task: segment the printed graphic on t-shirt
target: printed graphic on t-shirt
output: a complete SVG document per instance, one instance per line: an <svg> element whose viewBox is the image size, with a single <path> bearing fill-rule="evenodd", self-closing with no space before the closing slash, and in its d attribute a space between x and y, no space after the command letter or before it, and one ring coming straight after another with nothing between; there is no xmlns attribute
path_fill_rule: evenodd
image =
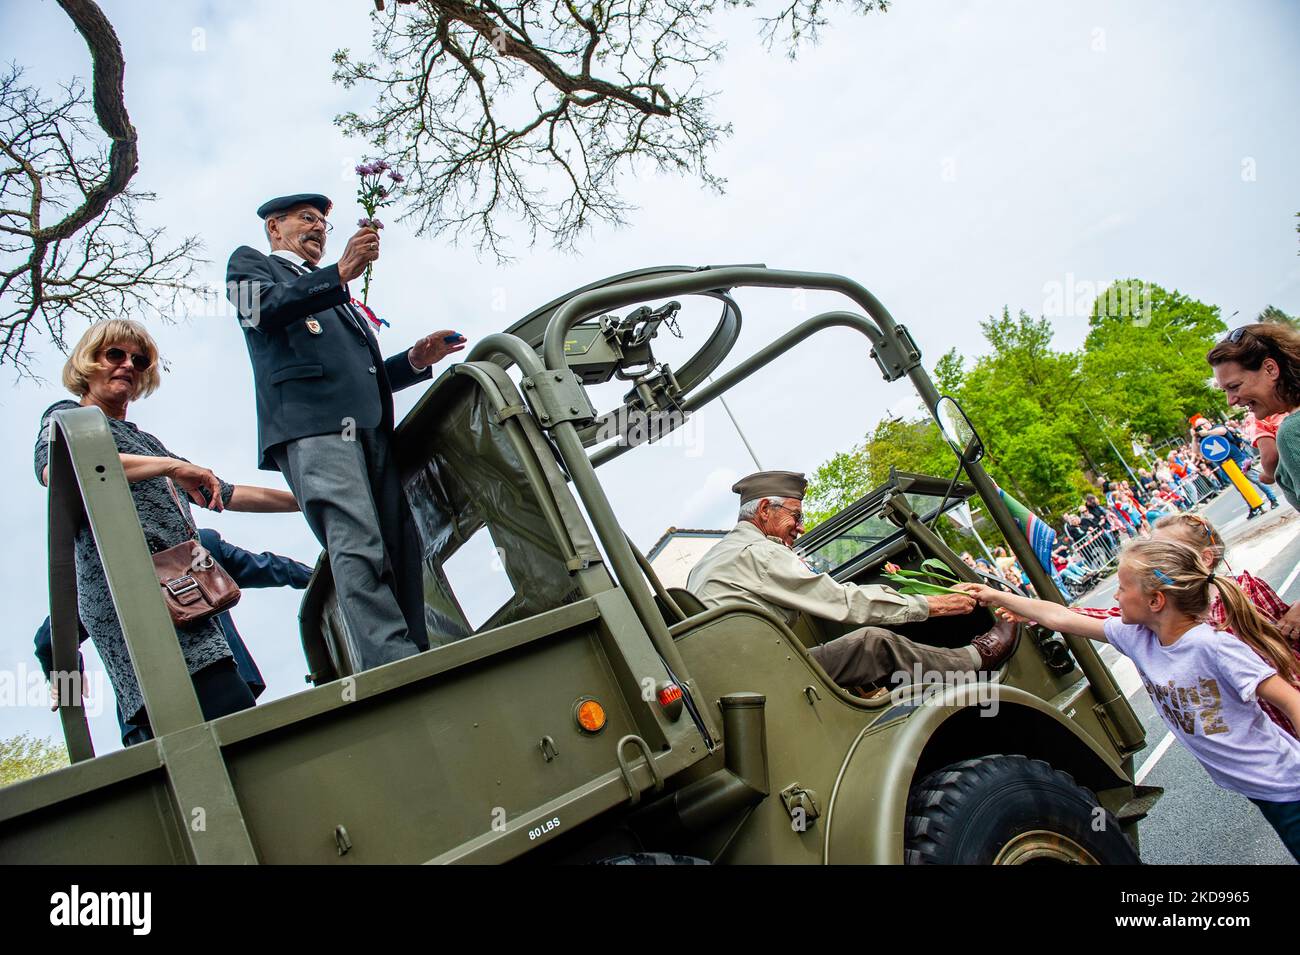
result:
<svg viewBox="0 0 1300 955"><path fill-rule="evenodd" d="M1197 721L1199 717L1201 735L1209 736L1227 733L1231 730L1222 717L1222 700L1217 680L1210 678L1200 678L1195 686L1177 686L1171 679L1165 686L1158 686L1144 679L1146 689L1168 721L1190 736L1196 735Z"/></svg>

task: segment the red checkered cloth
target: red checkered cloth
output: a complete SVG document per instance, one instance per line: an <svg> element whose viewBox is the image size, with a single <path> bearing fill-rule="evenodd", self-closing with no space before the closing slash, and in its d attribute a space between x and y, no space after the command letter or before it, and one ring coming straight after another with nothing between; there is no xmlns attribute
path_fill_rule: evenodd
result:
<svg viewBox="0 0 1300 955"><path fill-rule="evenodd" d="M1265 581L1244 571L1234 579L1257 610L1275 624L1291 609ZM1231 631L1224 625L1226 616L1221 597L1216 592L1211 603L1208 622L1217 629ZM1260 705L1270 718L1293 736L1300 736L1287 717L1266 701L1260 700ZM1119 607L1105 608L1083 608L1071 607L1074 612L1096 619L1106 619L1121 616ZM1300 663L1300 645L1291 641L1289 648ZM1293 680L1292 684L1300 690L1300 684Z"/></svg>

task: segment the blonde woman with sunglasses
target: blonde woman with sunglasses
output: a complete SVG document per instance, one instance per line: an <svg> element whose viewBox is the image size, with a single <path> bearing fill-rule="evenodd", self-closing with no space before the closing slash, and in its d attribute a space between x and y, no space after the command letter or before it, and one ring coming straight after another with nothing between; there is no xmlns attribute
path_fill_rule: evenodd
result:
<svg viewBox="0 0 1300 955"><path fill-rule="evenodd" d="M35 446L35 474L42 484L48 485L50 419L54 413L79 407L96 408L104 414L119 454L146 542L152 554L192 539L195 527L190 502L215 511L296 512L297 504L288 491L225 483L207 468L192 463L168 450L160 440L127 420L129 403L154 393L161 383L158 346L143 325L130 320L109 320L92 324L71 351L62 373L63 385L78 399L58 401L43 413ZM103 661L126 721L144 729L146 739L153 736L91 530L85 525L78 532L75 544L79 615ZM205 718L210 719L254 705L253 695L236 670L230 647L215 617L176 632Z"/></svg>

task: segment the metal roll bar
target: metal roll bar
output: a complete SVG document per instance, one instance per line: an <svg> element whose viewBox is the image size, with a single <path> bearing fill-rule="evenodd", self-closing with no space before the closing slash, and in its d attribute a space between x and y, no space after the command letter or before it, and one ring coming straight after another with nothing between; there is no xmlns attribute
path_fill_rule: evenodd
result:
<svg viewBox="0 0 1300 955"><path fill-rule="evenodd" d="M117 616L154 733L160 736L204 722L169 613L164 605L150 555L116 447L103 414L98 409L80 408L54 413L50 419L49 453L50 569L52 639L55 669L73 673L77 668L78 624L74 542L83 517L89 521L99 552ZM77 762L94 756L79 699L59 706L71 761Z"/></svg>
<svg viewBox="0 0 1300 955"><path fill-rule="evenodd" d="M547 374L567 373L564 345L567 332L586 317L645 301L738 287L795 288L839 292L861 307L870 318L843 312L827 312L809 321L826 323L811 330L834 324L853 327L867 337L887 380L908 376L937 424L936 406L940 396L904 329L896 323L882 303L865 287L846 277L833 274L735 266L616 284L581 292L560 306L550 318L543 340L543 360ZM1097 697L1120 749L1136 751L1145 738L1144 730L1090 641L1077 636L1063 635ZM568 470L585 501L589 495L598 506L587 508L608 551L623 539L617 525L572 421L563 419L549 426ZM994 483L978 462L970 462L965 466L993 518L1043 598L1065 602L1001 498ZM697 408L795 344L800 337L796 328L712 384L704 386L687 405ZM645 586L635 588L634 604L649 627L662 623ZM621 581L630 581L633 575L614 565ZM619 562L633 564L630 553Z"/></svg>
<svg viewBox="0 0 1300 955"><path fill-rule="evenodd" d="M566 421L549 429L569 477L585 507L612 570L659 653L671 672L684 681L689 681L688 670L655 603L653 594L598 479L572 422ZM497 333L484 337L470 352L466 361L488 361L504 356L519 366L527 381L536 381L548 373L534 350L518 337L507 333ZM682 686L683 692L690 692L689 686Z"/></svg>

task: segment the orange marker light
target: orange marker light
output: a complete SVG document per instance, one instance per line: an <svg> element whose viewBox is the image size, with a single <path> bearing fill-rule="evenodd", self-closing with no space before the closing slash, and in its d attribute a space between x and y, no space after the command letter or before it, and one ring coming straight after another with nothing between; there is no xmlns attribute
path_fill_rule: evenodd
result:
<svg viewBox="0 0 1300 955"><path fill-rule="evenodd" d="M575 714L579 727L584 731L590 733L599 733L606 725L606 714L604 708L598 701L589 698L580 701L576 707Z"/></svg>

